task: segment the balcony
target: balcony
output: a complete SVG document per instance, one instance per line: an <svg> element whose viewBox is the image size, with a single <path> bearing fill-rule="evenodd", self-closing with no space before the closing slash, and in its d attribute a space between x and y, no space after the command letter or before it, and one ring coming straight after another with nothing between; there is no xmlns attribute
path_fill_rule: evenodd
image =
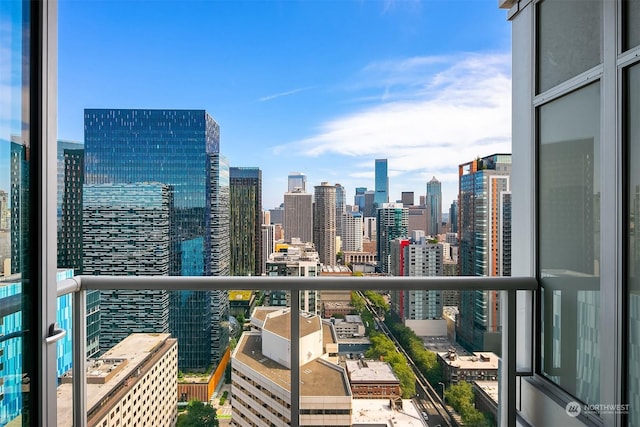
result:
<svg viewBox="0 0 640 427"><path fill-rule="evenodd" d="M516 329L526 327L517 320L516 312L521 312L520 316L531 316L530 297L525 297L538 288L537 280L530 278L500 277L491 278L471 277L450 277L446 278L430 277L411 278L377 277L315 277L311 278L263 277L210 277L124 276L79 276L58 281L58 296L73 294L73 326L73 426L87 426L86 329L86 292L93 290L186 290L203 291L237 289L276 290L290 291L292 307L300 306L299 293L301 286L324 291L349 289L353 291L375 289L437 290L445 288L451 290L501 290L501 304L503 308L503 323L502 340L503 352L500 381L501 387L500 415L501 425L515 425L517 409L516 379L519 374L518 367L526 373L531 371L530 361L531 333L517 334ZM291 364L291 396L300 396L301 373L298 364ZM300 334L300 316L290 316L291 337ZM291 343L291 358L300 353L300 341L293 339ZM291 414L300 414L300 398L291 400ZM291 425L296 427L300 425L300 417L292 416ZM520 292L524 297L518 304L517 296Z"/></svg>

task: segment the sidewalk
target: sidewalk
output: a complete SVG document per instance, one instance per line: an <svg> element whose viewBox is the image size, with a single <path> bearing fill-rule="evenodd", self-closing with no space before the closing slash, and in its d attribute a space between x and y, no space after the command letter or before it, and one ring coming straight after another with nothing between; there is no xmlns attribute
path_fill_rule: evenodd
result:
<svg viewBox="0 0 640 427"><path fill-rule="evenodd" d="M222 384L213 394L211 401L211 406L216 409L217 418L221 427L230 425L232 411L231 404L231 384ZM226 391L227 395L225 402L221 406L219 403L221 398Z"/></svg>

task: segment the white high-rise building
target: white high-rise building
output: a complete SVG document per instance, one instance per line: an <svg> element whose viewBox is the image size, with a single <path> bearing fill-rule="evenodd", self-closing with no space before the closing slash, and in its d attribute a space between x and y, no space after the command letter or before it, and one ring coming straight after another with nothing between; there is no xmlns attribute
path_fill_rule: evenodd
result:
<svg viewBox="0 0 640 427"><path fill-rule="evenodd" d="M363 248L363 218L361 212L347 212L342 215L342 252L362 252Z"/></svg>

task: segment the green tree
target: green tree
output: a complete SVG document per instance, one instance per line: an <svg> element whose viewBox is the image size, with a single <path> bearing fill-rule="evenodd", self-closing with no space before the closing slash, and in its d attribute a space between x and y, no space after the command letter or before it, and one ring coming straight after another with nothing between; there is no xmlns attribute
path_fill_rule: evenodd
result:
<svg viewBox="0 0 640 427"><path fill-rule="evenodd" d="M479 427L485 427L491 425L491 423L484 414L475 408L474 403L474 392L471 384L463 381L450 386L445 392L445 397L447 401L460 415L464 424L468 426Z"/></svg>
<svg viewBox="0 0 640 427"><path fill-rule="evenodd" d="M364 310L365 308L365 304L364 300L357 292L353 291L351 293L351 303L357 312L361 314Z"/></svg>
<svg viewBox="0 0 640 427"><path fill-rule="evenodd" d="M191 400L188 405L186 412L178 417L177 423L177 427L218 427L219 423L216 417L216 410L209 405L197 400Z"/></svg>

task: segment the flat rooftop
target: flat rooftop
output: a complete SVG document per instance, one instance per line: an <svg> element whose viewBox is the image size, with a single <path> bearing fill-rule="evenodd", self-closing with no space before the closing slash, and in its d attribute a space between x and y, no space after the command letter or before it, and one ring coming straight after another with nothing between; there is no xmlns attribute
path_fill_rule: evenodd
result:
<svg viewBox="0 0 640 427"><path fill-rule="evenodd" d="M346 363L347 372L352 383L369 383L373 382L380 383L399 383L399 380L393 372L389 364L381 361L365 360L347 360Z"/></svg>
<svg viewBox="0 0 640 427"><path fill-rule="evenodd" d="M495 353L489 352L475 352L471 355L459 355L458 353L454 361L448 358L449 353L447 352L437 353L441 359L450 366L465 370L478 370L482 369L497 370L499 357Z"/></svg>
<svg viewBox="0 0 640 427"><path fill-rule="evenodd" d="M246 301L246 302L250 301L253 294L253 291L249 290L231 290L233 291L229 291L229 300L232 301Z"/></svg>
<svg viewBox="0 0 640 427"><path fill-rule="evenodd" d="M490 397L497 405L499 397L498 381L475 380L474 384Z"/></svg>
<svg viewBox="0 0 640 427"><path fill-rule="evenodd" d="M300 378L301 382L300 389L301 396L351 396L349 384L342 368L321 359L316 359L300 367ZM244 332L234 352L234 358L270 380L290 392L290 384L291 376L288 368L275 362L262 354L262 340L259 332Z"/></svg>
<svg viewBox="0 0 640 427"><path fill-rule="evenodd" d="M168 334L152 333L136 333L130 335L102 356L98 360L127 360L126 364L104 383L100 384L86 384L87 396L86 406L88 412L92 412L96 407L103 403L112 393L115 400L120 398L119 394L126 392L129 388L122 390L117 387L140 367L143 371L147 361L153 362L153 357L156 350L165 345L169 346L176 345L177 341ZM57 426L73 426L73 412L72 383L60 384L57 390Z"/></svg>
<svg viewBox="0 0 640 427"><path fill-rule="evenodd" d="M283 310L284 307L266 306L258 306L260 307L256 307L251 315L252 318L257 320L261 322L263 324L268 314L279 310Z"/></svg>
<svg viewBox="0 0 640 427"><path fill-rule="evenodd" d="M352 399L352 427L365 426L385 426L422 427L426 426L421 417L420 412L415 406L412 400L408 399L403 399L403 412L392 410L389 405L389 399Z"/></svg>
<svg viewBox="0 0 640 427"><path fill-rule="evenodd" d="M264 324L263 329L271 332L286 339L291 339L291 312L290 310L281 315L267 318ZM300 337L306 336L312 333L320 331L322 327L320 317L316 315L299 315L299 321Z"/></svg>

